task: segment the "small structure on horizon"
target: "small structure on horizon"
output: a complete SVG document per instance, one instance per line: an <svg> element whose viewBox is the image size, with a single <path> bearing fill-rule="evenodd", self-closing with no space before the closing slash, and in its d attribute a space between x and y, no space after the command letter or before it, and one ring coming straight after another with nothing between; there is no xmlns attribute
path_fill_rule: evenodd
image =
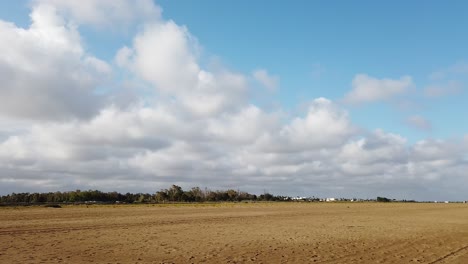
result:
<svg viewBox="0 0 468 264"><path fill-rule="evenodd" d="M291 197L291 200L302 201L309 199L307 197L303 197L297 196L295 197Z"/></svg>

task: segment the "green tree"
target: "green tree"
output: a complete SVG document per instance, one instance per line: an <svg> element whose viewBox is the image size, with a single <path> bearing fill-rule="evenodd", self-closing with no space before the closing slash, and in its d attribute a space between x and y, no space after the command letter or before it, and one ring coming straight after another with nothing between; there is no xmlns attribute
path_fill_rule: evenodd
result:
<svg viewBox="0 0 468 264"><path fill-rule="evenodd" d="M391 200L385 197L377 197L377 202L391 202Z"/></svg>
<svg viewBox="0 0 468 264"><path fill-rule="evenodd" d="M179 186L175 185L172 185L170 189L168 191L169 200L172 201L183 201L184 193L183 189Z"/></svg>

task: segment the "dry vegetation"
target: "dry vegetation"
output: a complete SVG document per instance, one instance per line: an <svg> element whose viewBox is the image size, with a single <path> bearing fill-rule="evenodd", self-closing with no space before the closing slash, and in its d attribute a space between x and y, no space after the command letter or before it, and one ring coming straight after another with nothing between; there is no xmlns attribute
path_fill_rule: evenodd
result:
<svg viewBox="0 0 468 264"><path fill-rule="evenodd" d="M0 263L223 263L242 263L246 262L269 263L468 263L468 204L334 203L271 203L239 204L164 206L153 205L85 206L68 206L60 208L29 207L0 209Z"/></svg>

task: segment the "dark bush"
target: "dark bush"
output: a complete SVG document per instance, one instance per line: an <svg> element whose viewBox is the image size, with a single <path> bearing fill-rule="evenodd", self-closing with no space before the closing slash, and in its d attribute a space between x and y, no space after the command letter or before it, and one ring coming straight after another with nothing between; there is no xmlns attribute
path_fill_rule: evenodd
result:
<svg viewBox="0 0 468 264"><path fill-rule="evenodd" d="M47 204L45 205L44 206L44 207L51 208L62 208L60 205L56 204Z"/></svg>
<svg viewBox="0 0 468 264"><path fill-rule="evenodd" d="M377 202L391 202L391 200L385 197L377 197Z"/></svg>

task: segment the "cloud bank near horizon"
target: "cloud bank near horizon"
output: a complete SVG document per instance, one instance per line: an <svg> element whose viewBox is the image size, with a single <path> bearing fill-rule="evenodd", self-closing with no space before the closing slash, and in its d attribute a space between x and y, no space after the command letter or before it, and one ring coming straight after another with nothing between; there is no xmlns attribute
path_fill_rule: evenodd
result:
<svg viewBox="0 0 468 264"><path fill-rule="evenodd" d="M424 139L412 144L403 136L379 129L368 131L354 124L345 106L326 98L311 99L301 114L294 115L281 108L266 110L253 103L250 97L254 87L252 78L269 90L278 89L279 77L269 74L266 69L257 69L250 75L233 71L221 65L206 67L200 62L201 51L200 44L187 28L162 17L162 9L151 1L90 1L68 2L46 0L32 2L30 28L21 28L7 21L0 21L0 48L5 56L0 56L0 79L5 80L0 89L0 193L84 189L154 192L171 184L178 184L184 187L205 186L212 188L234 188L252 192L270 191L279 194L360 197L384 196L413 199L464 199L466 185L468 138L442 140ZM139 24L139 31L130 43L117 50L113 61L106 61L88 52L80 34L80 25L90 25L99 28L115 27L114 20L126 25ZM351 90L342 100L353 104L383 101L405 93L414 84L410 75L395 79L373 77L366 74L357 74L350 84ZM430 129L431 123L420 116L414 116L407 121L418 129ZM109 9L115 10L116 17L102 19Z"/></svg>

